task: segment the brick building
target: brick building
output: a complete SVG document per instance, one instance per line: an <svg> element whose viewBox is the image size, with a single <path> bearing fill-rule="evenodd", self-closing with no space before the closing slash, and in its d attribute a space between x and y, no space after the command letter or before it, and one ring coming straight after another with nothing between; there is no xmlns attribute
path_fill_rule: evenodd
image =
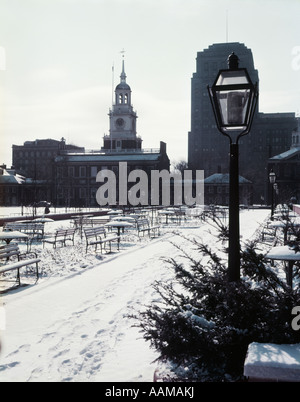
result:
<svg viewBox="0 0 300 402"><path fill-rule="evenodd" d="M118 181L119 173L119 162L126 162L128 174L133 170L139 169L145 171L149 177L151 170L169 170L170 162L166 150L166 144L161 141L159 149L142 149L142 138L137 135L136 123L137 115L133 108L131 98L131 89L126 80L125 68L123 60L120 82L115 89L115 101L109 112L109 135L104 136L102 150L86 152L73 152L69 150L56 156L54 160L55 170L54 176L55 202L56 205L97 206L96 193L100 185L96 181L97 173L102 170L110 170L114 172Z"/></svg>
<svg viewBox="0 0 300 402"><path fill-rule="evenodd" d="M300 118L298 118L298 124L291 136L291 145L289 149L281 153L270 158L268 162L268 172L272 171L276 174L277 192L276 199L277 203L288 203L292 200L299 204L300 202ZM269 201L271 198L271 184L268 185L269 191Z"/></svg>
<svg viewBox="0 0 300 402"><path fill-rule="evenodd" d="M204 191L205 196L204 200L206 205L221 205L225 206L229 205L229 174L216 173L204 179ZM239 192L240 204L248 205L252 204L253 187L251 182L243 177L239 175Z"/></svg>

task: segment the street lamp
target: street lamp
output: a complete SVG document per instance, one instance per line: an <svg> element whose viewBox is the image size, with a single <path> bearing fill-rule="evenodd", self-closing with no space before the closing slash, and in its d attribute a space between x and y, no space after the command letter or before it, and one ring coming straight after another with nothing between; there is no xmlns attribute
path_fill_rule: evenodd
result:
<svg viewBox="0 0 300 402"><path fill-rule="evenodd" d="M275 174L272 169L269 174L269 179L271 186L272 190L271 188L271 220L273 220L274 210L274 191L276 179L276 174Z"/></svg>
<svg viewBox="0 0 300 402"><path fill-rule="evenodd" d="M229 190L230 194L229 211L229 244L228 267L228 281L236 281L240 279L240 262L239 217L239 165L238 142L241 137L249 133L252 123L258 97L258 91L257 84L253 84L246 69L238 67L239 61L238 57L233 53L228 56L228 70L220 70L212 87L207 86L218 129L221 133L229 138L230 142L230 185Z"/></svg>
<svg viewBox="0 0 300 402"><path fill-rule="evenodd" d="M278 199L277 194L278 196L278 184L275 182L273 186L274 190L274 207L276 207Z"/></svg>

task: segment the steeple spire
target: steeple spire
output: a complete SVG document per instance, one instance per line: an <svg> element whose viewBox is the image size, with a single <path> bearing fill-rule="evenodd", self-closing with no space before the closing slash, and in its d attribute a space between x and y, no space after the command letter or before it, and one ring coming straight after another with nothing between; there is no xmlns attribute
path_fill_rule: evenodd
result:
<svg viewBox="0 0 300 402"><path fill-rule="evenodd" d="M131 90L129 85L127 84L126 79L127 77L125 71L125 64L124 55L125 51L123 50L119 53L122 53L122 59L123 57L122 64L122 71L120 77L120 83L116 86L115 90L116 98L116 104L124 104L128 106L131 106Z"/></svg>
<svg viewBox="0 0 300 402"><path fill-rule="evenodd" d="M122 53L122 72L120 76L121 80L121 83L126 83L125 65L124 58L125 51L124 48L123 49L120 53Z"/></svg>
<svg viewBox="0 0 300 402"><path fill-rule="evenodd" d="M126 83L126 77L127 77L125 73L125 67L124 58L122 61L122 72L120 76L121 80L121 83Z"/></svg>

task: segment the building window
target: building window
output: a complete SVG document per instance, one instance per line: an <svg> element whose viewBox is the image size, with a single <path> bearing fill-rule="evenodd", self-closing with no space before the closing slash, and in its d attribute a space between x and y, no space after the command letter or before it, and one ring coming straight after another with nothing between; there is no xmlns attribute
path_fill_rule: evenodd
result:
<svg viewBox="0 0 300 402"><path fill-rule="evenodd" d="M68 188L68 197L69 199L74 198L74 188Z"/></svg>
<svg viewBox="0 0 300 402"><path fill-rule="evenodd" d="M96 166L92 166L91 169L91 176L92 178L96 177L98 172L98 168Z"/></svg>
<svg viewBox="0 0 300 402"><path fill-rule="evenodd" d="M80 188L79 191L79 197L85 199L86 197L86 188Z"/></svg>
<svg viewBox="0 0 300 402"><path fill-rule="evenodd" d="M80 169L80 177L86 177L86 167L85 166L81 166Z"/></svg>
<svg viewBox="0 0 300 402"><path fill-rule="evenodd" d="M63 188L59 187L57 190L57 194L58 198L61 198L59 199L63 198L64 193Z"/></svg>
<svg viewBox="0 0 300 402"><path fill-rule="evenodd" d="M291 166L287 164L284 166L284 176L286 177L290 177L291 175Z"/></svg>

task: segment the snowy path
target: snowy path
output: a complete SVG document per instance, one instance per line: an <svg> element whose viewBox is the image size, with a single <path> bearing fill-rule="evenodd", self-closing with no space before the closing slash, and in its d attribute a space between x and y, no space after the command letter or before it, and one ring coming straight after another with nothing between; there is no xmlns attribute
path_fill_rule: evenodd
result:
<svg viewBox="0 0 300 402"><path fill-rule="evenodd" d="M68 381L77 380L114 381L119 372L123 373L122 381L151 381L154 368L149 366L149 378L139 377L148 367L141 368L145 363L145 355L138 353L139 343L144 350L145 342L141 339L135 342L136 337L141 337L137 330L131 327L133 322L122 315L130 313L129 307L147 303L152 297L153 290L151 286L155 279L165 275L161 271L161 264L156 264L162 256L170 254L173 247L168 241L159 239L148 244L146 254L144 247L111 260L91 270L52 282L44 282L38 286L19 293L19 297L6 305L7 331L3 344L3 355L8 350L13 350L5 357L6 365L0 360L0 380L39 381ZM131 339L134 343L129 353L128 349ZM17 323L22 323L16 332L9 329L16 329ZM156 356L152 352L149 364ZM122 345L126 345L126 350L122 350ZM15 351L13 345L19 345Z"/></svg>
<svg viewBox="0 0 300 402"><path fill-rule="evenodd" d="M171 272L162 261L162 257L179 255L179 251L169 242L170 234L166 234L160 238L140 245L131 250L123 251L95 267L65 277L42 280L36 285L8 295L4 297L6 317L6 330L1 333L2 347L0 358L0 381L98 381L102 382L117 381L129 382L134 381L152 381L156 364L151 363L158 356L145 342L136 328L132 328L133 321L126 317L132 307L136 308L155 301L156 296L151 285L157 279L166 280L170 279ZM241 214L241 232L248 238L267 215L266 211L254 211ZM181 229L185 235L189 233L206 236L207 229L204 225L197 229Z"/></svg>

